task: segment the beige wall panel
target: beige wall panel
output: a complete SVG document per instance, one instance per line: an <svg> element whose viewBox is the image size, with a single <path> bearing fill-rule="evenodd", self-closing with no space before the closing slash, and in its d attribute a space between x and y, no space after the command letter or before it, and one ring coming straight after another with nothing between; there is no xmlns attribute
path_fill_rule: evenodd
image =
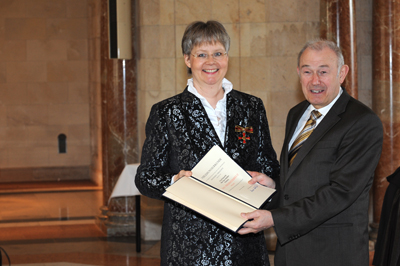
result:
<svg viewBox="0 0 400 266"><path fill-rule="evenodd" d="M44 39L46 35L46 20L42 18L5 18L5 40L17 40L38 39Z"/></svg>
<svg viewBox="0 0 400 266"><path fill-rule="evenodd" d="M2 0L4 1L0 1L0 17L2 18L6 18L6 17L10 18L17 17L24 17L26 13L26 0Z"/></svg>
<svg viewBox="0 0 400 266"><path fill-rule="evenodd" d="M211 15L213 20L216 20L224 24L227 23L238 23L240 20L240 16L239 9L240 1L234 0L216 0L212 1L212 8L211 6L212 11Z"/></svg>
<svg viewBox="0 0 400 266"><path fill-rule="evenodd" d="M84 18L88 17L88 1L86 0L66 0L66 17L69 18Z"/></svg>
<svg viewBox="0 0 400 266"><path fill-rule="evenodd" d="M0 85L6 83L6 78L7 74L6 63L0 62ZM1 90L1 86L0 88Z"/></svg>
<svg viewBox="0 0 400 266"><path fill-rule="evenodd" d="M73 18L69 19L59 18L47 18L45 27L46 31L46 38L51 39L61 39L65 40L78 39L86 39L88 36L87 30L88 28L88 22L86 18Z"/></svg>
<svg viewBox="0 0 400 266"><path fill-rule="evenodd" d="M5 40L0 39L0 61L14 61L19 62L26 61L27 55L27 45L25 40Z"/></svg>
<svg viewBox="0 0 400 266"><path fill-rule="evenodd" d="M50 0L34 0L32 1L25 1L26 9L26 16L28 17L51 18L55 18L66 17L66 3L71 0L56 0L58 1Z"/></svg>
<svg viewBox="0 0 400 266"><path fill-rule="evenodd" d="M45 82L47 79L47 71L45 62L29 62L7 62L7 82L11 83L32 82Z"/></svg>
<svg viewBox="0 0 400 266"><path fill-rule="evenodd" d="M269 0L246 0L244 1L239 1L239 6L240 22L243 23L254 23L267 22L269 19Z"/></svg>
<svg viewBox="0 0 400 266"><path fill-rule="evenodd" d="M84 82L88 80L88 61L48 61L47 66L47 81L52 82Z"/></svg>
<svg viewBox="0 0 400 266"><path fill-rule="evenodd" d="M175 0L175 24L180 25L186 25L194 21L204 21L208 20L212 18L212 6L213 0L204 0L200 2L197 0Z"/></svg>
<svg viewBox="0 0 400 266"><path fill-rule="evenodd" d="M89 106L86 104L52 104L54 105L49 105L48 110L49 114L48 115L48 125L89 125Z"/></svg>

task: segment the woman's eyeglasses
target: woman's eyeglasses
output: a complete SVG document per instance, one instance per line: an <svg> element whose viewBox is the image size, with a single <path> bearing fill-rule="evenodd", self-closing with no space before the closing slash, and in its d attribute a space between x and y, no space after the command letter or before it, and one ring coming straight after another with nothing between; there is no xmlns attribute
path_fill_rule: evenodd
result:
<svg viewBox="0 0 400 266"><path fill-rule="evenodd" d="M192 54L192 56L200 60L207 61L210 57L211 56L215 61L222 60L227 56L227 52L216 52L210 55L206 53L202 53Z"/></svg>

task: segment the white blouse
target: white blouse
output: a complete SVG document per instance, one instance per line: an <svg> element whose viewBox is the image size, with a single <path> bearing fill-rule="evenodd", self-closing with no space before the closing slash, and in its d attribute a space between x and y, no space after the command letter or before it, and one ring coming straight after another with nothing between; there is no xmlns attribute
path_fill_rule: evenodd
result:
<svg viewBox="0 0 400 266"><path fill-rule="evenodd" d="M203 105L212 124L223 146L224 144L225 135L226 129L226 95L231 91L233 87L232 83L228 80L224 78L222 82L222 86L224 90L224 95L222 99L218 101L215 110L209 103L206 98L199 94L195 87L193 85L193 79L188 79L187 86L188 84L188 91L192 93L201 100L202 105Z"/></svg>

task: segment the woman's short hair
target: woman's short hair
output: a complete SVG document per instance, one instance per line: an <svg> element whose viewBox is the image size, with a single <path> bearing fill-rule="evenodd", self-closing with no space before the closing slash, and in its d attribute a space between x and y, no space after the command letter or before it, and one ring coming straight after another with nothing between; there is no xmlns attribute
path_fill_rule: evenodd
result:
<svg viewBox="0 0 400 266"><path fill-rule="evenodd" d="M337 45L337 44L332 41L330 41L323 39L313 39L315 40L308 41L304 46L300 52L298 56L297 64L299 68L300 66L300 59L302 55L307 48L309 48L312 50L318 51L322 51L324 48L328 48L332 50L336 55L338 60L338 76L341 68L344 64L344 58L341 50Z"/></svg>
<svg viewBox="0 0 400 266"><path fill-rule="evenodd" d="M193 22L187 26L183 36L181 45L182 47L182 53L185 55L189 55L194 47L201 44L206 43L213 44L219 41L224 47L226 52L228 52L230 47L230 38L226 31L224 27L220 22L211 20L206 22L198 21Z"/></svg>

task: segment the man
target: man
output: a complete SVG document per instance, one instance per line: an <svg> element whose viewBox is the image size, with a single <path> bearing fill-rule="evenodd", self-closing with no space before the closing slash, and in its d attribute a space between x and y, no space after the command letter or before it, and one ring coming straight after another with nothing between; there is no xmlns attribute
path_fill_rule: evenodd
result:
<svg viewBox="0 0 400 266"><path fill-rule="evenodd" d="M348 73L349 67L345 65L341 51L333 42L322 40L308 42L299 54L297 70L306 100L291 109L287 117L285 137L280 159L281 167L280 178L276 184L279 195L279 208L270 211L259 210L241 215L246 218L253 220L246 223L239 233L244 234L257 232L273 226L278 237L275 259L275 266L361 266L369 264L368 243L368 216L369 194L373 179L374 171L379 160L382 148L383 132L381 121L369 108L353 98L340 86ZM313 132L300 141L300 148L292 148L298 144L297 136L303 134L303 129L313 110L317 110L319 114L311 115L315 122L306 131ZM252 172L252 183L259 182L265 185L274 182L264 174Z"/></svg>

